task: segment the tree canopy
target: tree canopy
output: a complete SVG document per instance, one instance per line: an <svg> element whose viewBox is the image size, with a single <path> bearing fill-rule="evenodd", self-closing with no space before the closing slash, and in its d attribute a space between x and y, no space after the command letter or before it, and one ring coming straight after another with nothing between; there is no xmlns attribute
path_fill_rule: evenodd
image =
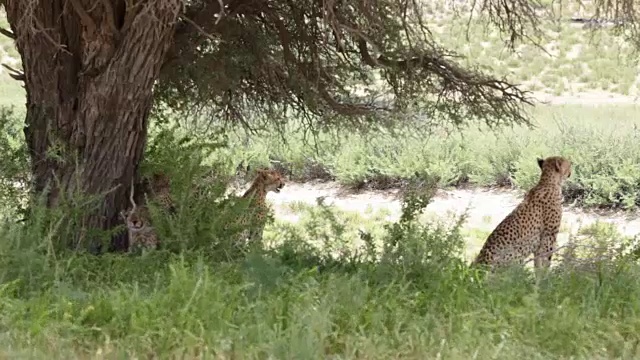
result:
<svg viewBox="0 0 640 360"><path fill-rule="evenodd" d="M309 123L366 126L376 122L386 122L389 116L407 111L429 117L444 116L459 124L474 117L490 124L509 124L528 123L522 112L523 106L532 104L532 99L516 85L475 68L462 66L456 53L439 45L425 20L424 9L426 2L415 0L362 0L351 2L336 0L273 1L269 0L184 0L172 47L162 66L160 81L156 85L156 98L173 109L186 113L205 113L218 121L254 126L263 125L273 126L284 121L283 114L294 114ZM471 2L443 0L446 6L461 16L481 17L501 31L509 47L524 39L535 42L541 20L553 16L554 9L564 6L560 0L475 0ZM593 7L593 19L612 19L626 31L627 39L639 44L633 0L575 2ZM99 11L116 26L144 12L146 1L102 0L103 9L83 8L80 0L70 0L64 11L75 10L81 21ZM22 25L33 27L37 22L23 20ZM30 0L34 10L39 0Z"/></svg>
<svg viewBox="0 0 640 360"><path fill-rule="evenodd" d="M323 125L347 125L366 126L374 122L385 122L388 116L408 111L428 116L444 115L458 124L474 117L490 124L527 122L521 107L532 102L527 93L505 80L495 78L477 69L461 66L455 53L440 46L434 38L423 14L423 3L417 0L303 0L295 1L202 0L188 2L177 29L174 44L161 71L161 80L156 89L157 97L175 109L186 111L212 109L212 116L226 121L253 125L264 122L271 124L287 111L309 121L318 121ZM488 19L505 32L512 43L524 38L529 31L535 31L538 20L535 9L541 7L536 1L522 0L507 2L495 0L487 0L476 4L476 9L489 15Z"/></svg>

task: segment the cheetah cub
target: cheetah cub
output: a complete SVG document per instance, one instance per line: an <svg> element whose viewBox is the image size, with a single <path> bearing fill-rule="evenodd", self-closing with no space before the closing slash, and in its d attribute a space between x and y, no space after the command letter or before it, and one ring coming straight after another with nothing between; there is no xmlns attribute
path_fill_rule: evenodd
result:
<svg viewBox="0 0 640 360"><path fill-rule="evenodd" d="M128 231L129 243L128 251L130 252L134 249L139 248L152 249L156 249L159 243L156 232L150 223L150 218L148 208L145 206L137 206L133 198L134 190L133 182L131 188L130 200L133 207L126 212L121 212L121 216L125 222Z"/></svg>
<svg viewBox="0 0 640 360"><path fill-rule="evenodd" d="M523 264L525 260L530 254L534 254L534 265L536 269L549 266L556 243L562 219L562 194L561 187L564 181L571 176L571 164L569 160L559 156L554 156L543 159L537 159L538 165L542 171L539 182L526 194L524 199L494 230L489 236L472 265L484 264L494 268L512 263Z"/></svg>
<svg viewBox="0 0 640 360"><path fill-rule="evenodd" d="M285 181L282 175L278 171L269 169L259 169L250 188L246 190L242 197L244 199L249 200L249 207L246 213L239 217L236 221L236 225L246 228L238 234L238 243L242 243L246 238L250 242L258 242L262 241L262 237L266 223L270 214L270 208L267 202L267 193L272 192L279 193L285 185Z"/></svg>

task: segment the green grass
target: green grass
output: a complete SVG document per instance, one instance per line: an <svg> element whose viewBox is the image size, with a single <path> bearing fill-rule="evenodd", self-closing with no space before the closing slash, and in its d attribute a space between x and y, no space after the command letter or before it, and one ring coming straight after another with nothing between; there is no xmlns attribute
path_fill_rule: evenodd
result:
<svg viewBox="0 0 640 360"><path fill-rule="evenodd" d="M247 159L256 166L269 166L269 160L281 160L294 179L303 181L315 178L334 178L340 183L355 187L367 186L381 188L398 186L409 180L430 176L440 176L442 187L468 184L478 186L513 186L526 190L535 183L540 173L535 158L560 154L572 160L574 168L573 174L567 185L565 195L579 205L613 207L632 209L640 205L640 153L638 123L638 106L612 106L564 105L537 107L533 113L536 128L530 129L522 127L508 128L492 132L485 128L471 128L448 135L439 130L426 137L411 130L400 130L399 134L385 134L361 135L345 132L337 136L321 135L310 145L305 143L300 130L293 124L283 137L265 135L251 137L246 146L244 136L232 136L230 150L222 151L213 157L220 159Z"/></svg>
<svg viewBox="0 0 640 360"><path fill-rule="evenodd" d="M420 214L425 198L406 198L403 221L391 224L383 222L384 213L354 214L323 206L291 205L288 210L299 217L298 223L274 222L265 229L265 248L255 248L245 255L228 259L224 239L217 232L229 219L220 204L213 202L220 192L200 198L190 193L199 149L175 146L175 137L151 143L147 166L161 166L173 176L178 213L172 218L151 212L165 249L136 255L107 254L101 257L64 251L67 239L75 233L73 224L92 203L74 201L72 211L36 211L27 223L4 222L0 229L0 346L2 356L10 358L111 359L122 358L174 358L381 359L468 358L585 359L633 358L639 355L640 317L637 250L618 252L636 240L623 238L612 226L594 225L581 232L584 243L605 244L616 256L598 257L583 249L581 263L568 261L559 255L552 271L535 277L526 269L515 269L486 278L462 261L469 240L485 237L487 232L461 228L463 219L428 221Z"/></svg>
<svg viewBox="0 0 640 360"><path fill-rule="evenodd" d="M536 158L557 155L567 156L573 162L573 172L565 188L565 198L579 206L635 210L640 204L640 155L637 106L633 105L606 106L564 105L537 107L532 114L536 128L515 127L491 131L485 128L470 128L449 134L440 129L427 136L408 129L400 129L394 134L380 132L364 135L347 132L336 134L319 133L316 139L306 138L293 121L282 136L263 134L246 137L241 133L229 133L229 146L210 153L208 162L225 164L225 171L232 173L238 163L244 160L254 167L273 166L283 171L293 181L334 180L349 187L383 189L402 187L412 182L439 176L441 187L460 186L474 186L483 187L508 186L527 191L537 181L539 174ZM8 138L3 153L13 152L23 134L16 124L3 134ZM24 161L13 165L11 156L3 163L5 177L21 165L23 172L28 170Z"/></svg>
<svg viewBox="0 0 640 360"><path fill-rule="evenodd" d="M367 219L326 207L292 206L301 219L295 224L278 222L268 227L264 237L271 248L234 260L215 260L206 249L173 253L158 251L137 256L105 255L100 257L50 252L55 243L42 243L42 238L52 239L62 234L13 224L2 227L0 250L0 291L1 355L10 358L110 359L122 358L311 359L381 359L468 358L583 359L633 358L639 355L640 303L639 266L630 259L602 260L597 271L579 271L561 263L553 271L535 280L528 271L512 271L485 279L459 260L465 239L456 223L435 223L407 222L384 226L376 217ZM611 237L610 231L590 230L587 235ZM363 241L363 252L354 253L353 241ZM365 228L370 242L357 235L357 228ZM332 246L316 246L325 240Z"/></svg>

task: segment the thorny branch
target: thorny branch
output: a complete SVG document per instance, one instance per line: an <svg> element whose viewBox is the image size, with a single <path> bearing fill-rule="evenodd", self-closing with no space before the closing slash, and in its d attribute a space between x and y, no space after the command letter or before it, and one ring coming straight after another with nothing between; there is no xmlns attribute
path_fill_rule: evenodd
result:
<svg viewBox="0 0 640 360"><path fill-rule="evenodd" d="M203 35L211 40L216 41L216 38L202 29L199 25L185 15L181 15L180 18L181 19L198 30L199 34Z"/></svg>
<svg viewBox="0 0 640 360"><path fill-rule="evenodd" d="M501 33L507 35L507 44L512 50L516 43L525 39L530 41L537 45L531 36L533 33L540 34L540 23L542 16L540 9L544 9L543 4L538 0L473 0L471 3L471 10L469 13L468 24L472 21L474 14L480 14L499 29Z"/></svg>

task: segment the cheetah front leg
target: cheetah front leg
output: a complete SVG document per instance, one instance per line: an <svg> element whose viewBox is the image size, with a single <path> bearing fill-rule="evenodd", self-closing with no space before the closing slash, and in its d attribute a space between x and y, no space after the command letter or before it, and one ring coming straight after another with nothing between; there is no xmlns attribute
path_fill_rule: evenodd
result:
<svg viewBox="0 0 640 360"><path fill-rule="evenodd" d="M556 248L557 240L557 236L559 232L559 229L549 230L543 231L540 237L540 241L538 246L534 253L534 266L537 270L542 267L548 268L552 259L553 254Z"/></svg>
<svg viewBox="0 0 640 360"><path fill-rule="evenodd" d="M236 248L242 249L242 248L246 249L247 246L251 246L252 244L261 243L262 239L264 226L254 225L248 228L243 230L236 239L234 244Z"/></svg>
<svg viewBox="0 0 640 360"><path fill-rule="evenodd" d="M248 240L250 244L253 244L257 242L260 243L262 242L264 229L264 224L260 224L262 225L257 225L252 228L249 235L249 239Z"/></svg>

